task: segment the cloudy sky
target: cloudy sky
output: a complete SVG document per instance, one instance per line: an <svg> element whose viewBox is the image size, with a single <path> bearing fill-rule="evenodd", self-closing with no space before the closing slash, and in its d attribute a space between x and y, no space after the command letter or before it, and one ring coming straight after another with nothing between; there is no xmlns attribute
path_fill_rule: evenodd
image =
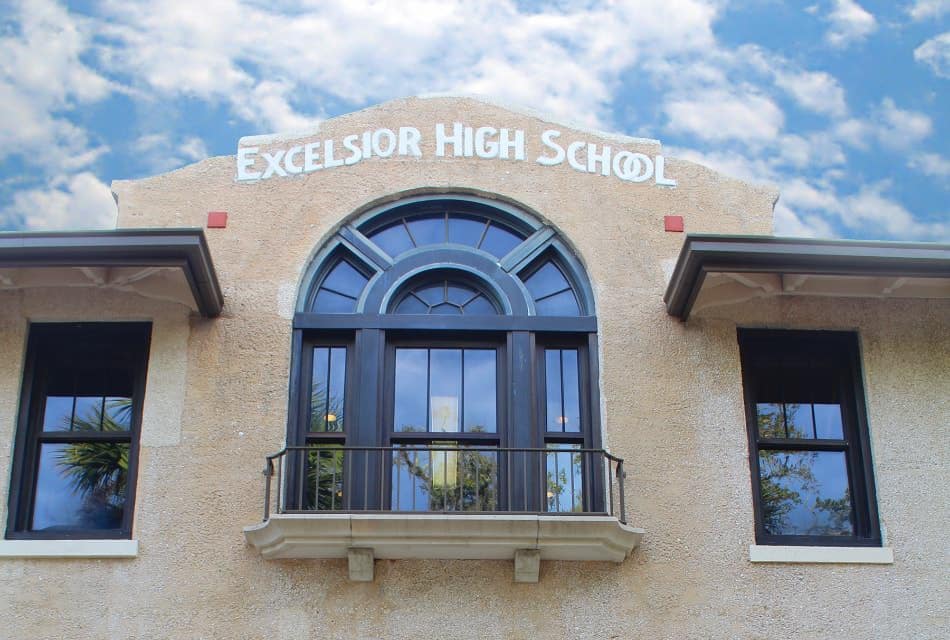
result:
<svg viewBox="0 0 950 640"><path fill-rule="evenodd" d="M214 155L233 154L242 135L301 129L327 118L397 97L434 92L480 94L596 128L662 140L666 154L696 160L741 178L778 184L783 194L776 210L776 231L784 235L950 241L950 92L950 0L816 0L812 2L765 0L550 0L544 3L515 0L250 0L91 0L64 4L50 0L0 1L0 230L114 227L115 211L109 188L110 181L156 174Z"/></svg>

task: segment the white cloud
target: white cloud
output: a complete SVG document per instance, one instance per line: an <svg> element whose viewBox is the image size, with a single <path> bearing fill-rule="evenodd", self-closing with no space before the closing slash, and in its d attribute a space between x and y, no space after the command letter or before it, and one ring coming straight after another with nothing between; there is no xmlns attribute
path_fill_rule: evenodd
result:
<svg viewBox="0 0 950 640"><path fill-rule="evenodd" d="M784 121L784 115L780 108L768 97L749 91L737 94L718 89L683 98L674 99L667 103L664 110L670 121L669 126L672 130L686 132L708 141L737 140L747 142L753 142L774 139L782 128Z"/></svg>
<svg viewBox="0 0 950 640"><path fill-rule="evenodd" d="M836 138L856 148L866 149L873 141L893 149L905 149L919 143L933 132L933 124L931 118L924 113L898 108L890 97L883 99L868 119L849 119L837 123L832 131Z"/></svg>
<svg viewBox="0 0 950 640"><path fill-rule="evenodd" d="M190 137L177 141L173 140L170 135L162 133L150 133L141 136L130 144L131 151L138 155L140 161L148 167L152 173L163 173L208 157L208 152L205 144L200 138Z"/></svg>
<svg viewBox="0 0 950 640"><path fill-rule="evenodd" d="M926 41L914 50L914 59L929 66L934 73L939 76L945 78L950 78L950 32L946 32Z"/></svg>
<svg viewBox="0 0 950 640"><path fill-rule="evenodd" d="M312 98L317 92L348 103L361 104L425 92L482 93L552 113L602 126L609 121L613 90L622 72L639 62L660 61L716 49L712 28L719 3L713 0L646 0L597 6L583 3L533 12L521 11L510 0L409 0L399 3L381 3L368 0L300 5L282 15L281 4L248 3L231 0L140 2L111 0L102 5L109 45L101 54L108 68L165 97L189 96L226 103L239 116L268 129L294 129L313 124L324 112Z"/></svg>
<svg viewBox="0 0 950 640"><path fill-rule="evenodd" d="M41 230L104 228L115 228L117 210L110 188L88 171L69 176L59 176L50 181L47 187L21 191L14 194L12 203L0 210L0 227Z"/></svg>
<svg viewBox="0 0 950 640"><path fill-rule="evenodd" d="M851 44L865 39L877 29L877 22L874 16L852 0L833 0L834 7L827 17L830 27L826 35L826 42L837 48L843 48Z"/></svg>
<svg viewBox="0 0 950 640"><path fill-rule="evenodd" d="M19 30L0 38L0 160L12 154L20 154L26 162L56 171L77 169L87 165L108 149L103 146L91 146L87 132L61 115L75 106L102 100L112 89L110 82L86 65L80 57L89 49L90 39L84 22L49 0L33 0L16 4Z"/></svg>
<svg viewBox="0 0 950 640"><path fill-rule="evenodd" d="M912 5L907 8L907 12L912 19L918 21L930 18L938 19L950 11L950 0L916 0Z"/></svg>
<svg viewBox="0 0 950 640"><path fill-rule="evenodd" d="M928 176L939 178L950 178L950 160L936 153L923 153L909 158L908 164L910 167Z"/></svg>
<svg viewBox="0 0 950 640"><path fill-rule="evenodd" d="M834 116L843 116L847 110L844 91L836 78L826 72L810 72L806 71L792 72L781 71L776 74L775 79L777 85L788 92L799 105L816 113Z"/></svg>

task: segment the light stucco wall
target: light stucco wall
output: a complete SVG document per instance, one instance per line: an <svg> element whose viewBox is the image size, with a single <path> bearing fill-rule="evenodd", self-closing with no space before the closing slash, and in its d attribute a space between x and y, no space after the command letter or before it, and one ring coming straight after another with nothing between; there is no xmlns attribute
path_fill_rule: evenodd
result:
<svg viewBox="0 0 950 640"><path fill-rule="evenodd" d="M0 614L22 638L255 638L266 637L395 638L835 638L942 638L948 624L948 417L950 413L950 308L946 302L784 299L710 310L682 324L668 316L661 301L667 273L684 237L663 231L663 215L683 215L689 232L770 234L774 190L729 179L698 165L667 158L667 174L680 182L670 189L525 162L434 157L426 145L424 158L373 160L299 177L235 184L234 157L214 158L153 179L116 183L122 227L203 226L208 210L228 211L228 229L207 231L227 306L218 320L189 319L184 308L111 293L53 295L48 291L0 294L0 362L8 363L0 380L0 478L7 483L28 319L152 319L155 324L146 398L134 533L140 544L139 557L128 560L0 560ZM263 457L284 443L291 333L288 312L310 255L341 221L393 194L437 190L496 194L544 217L574 246L594 285L599 323L603 420L608 447L627 461L628 520L647 531L641 547L624 564L545 562L537 585L512 584L511 562L459 561L377 561L374 583L349 583L343 561L266 561L244 541L240 528L260 520ZM751 565L747 556L753 537L752 502L736 326L855 329L860 334L879 507L887 544L894 547L894 565ZM429 132L436 121L524 128L530 142L551 125L529 115L465 99L404 100L324 122L318 138L411 124ZM622 144L557 125L568 138ZM629 142L623 148L658 153L656 145Z"/></svg>

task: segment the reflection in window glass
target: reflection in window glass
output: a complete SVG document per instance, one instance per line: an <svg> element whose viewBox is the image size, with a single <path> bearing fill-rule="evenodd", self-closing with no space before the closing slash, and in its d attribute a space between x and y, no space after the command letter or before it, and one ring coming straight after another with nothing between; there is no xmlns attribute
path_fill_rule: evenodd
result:
<svg viewBox="0 0 950 640"><path fill-rule="evenodd" d="M31 527L33 531L49 531L62 528L103 529L120 529L126 501L129 443L101 442L86 442L41 444Z"/></svg>
<svg viewBox="0 0 950 640"><path fill-rule="evenodd" d="M418 286L405 293L395 306L394 312L398 314L466 315L495 315L499 313L485 295L467 284L446 280Z"/></svg>
<svg viewBox="0 0 950 640"><path fill-rule="evenodd" d="M57 431L129 431L131 427L132 401L131 397L107 396L77 396L73 397L57 396L47 396L44 410L43 427L44 432Z"/></svg>
<svg viewBox="0 0 950 640"><path fill-rule="evenodd" d="M394 431L406 432L497 432L496 350L492 349L447 349L397 348L395 367Z"/></svg>
<svg viewBox="0 0 950 640"><path fill-rule="evenodd" d="M312 448L307 451L307 479L304 509L313 510L339 510L343 508L343 479L344 451L331 446Z"/></svg>
<svg viewBox="0 0 950 640"><path fill-rule="evenodd" d="M526 287L534 299L537 315L556 316L570 316L579 315L580 312L576 297L571 286L561 271L552 261L548 261L528 276L524 281Z"/></svg>
<svg viewBox="0 0 950 640"><path fill-rule="evenodd" d="M312 377L310 400L310 432L339 432L344 431L346 347L314 347L313 352Z"/></svg>
<svg viewBox="0 0 950 640"><path fill-rule="evenodd" d="M580 451L574 452L570 450L581 448L579 444L553 444L548 444L548 449L556 450L546 454L546 511L551 512L578 512L583 511L583 468L582 455Z"/></svg>
<svg viewBox="0 0 950 640"><path fill-rule="evenodd" d="M763 520L766 532L773 535L854 535L852 520L852 506L844 451L811 451L759 450L759 462Z"/></svg>
<svg viewBox="0 0 950 640"><path fill-rule="evenodd" d="M418 218L407 221L407 226L416 247L444 243L446 242L446 222L444 216L437 217L426 217Z"/></svg>
<svg viewBox="0 0 950 640"><path fill-rule="evenodd" d="M839 404L821 404L817 403L813 405L814 413L814 420L816 432L816 437L822 439L843 439L843 430L841 408Z"/></svg>
<svg viewBox="0 0 950 640"><path fill-rule="evenodd" d="M330 271L323 280L315 296L312 311L320 313L352 313L356 310L356 306L360 296L368 281L366 276L345 260L340 260Z"/></svg>
<svg viewBox="0 0 950 640"><path fill-rule="evenodd" d="M43 431L67 431L71 430L74 399L74 396L48 396L46 400L43 423Z"/></svg>
<svg viewBox="0 0 950 640"><path fill-rule="evenodd" d="M486 218L451 212L435 216L428 214L402 219L376 231L369 232L368 237L389 255L395 257L413 248L448 243L462 245L479 249L499 258L508 254L524 240L525 236L497 222L493 222Z"/></svg>
<svg viewBox="0 0 950 640"><path fill-rule="evenodd" d="M368 237L389 255L395 257L406 251L412 249L414 245L405 226L401 220L395 224L391 225L373 233Z"/></svg>
<svg viewBox="0 0 950 640"><path fill-rule="evenodd" d="M481 249L499 258L506 256L510 252L521 243L522 239L510 231L493 223L489 227L479 247Z"/></svg>
<svg viewBox="0 0 950 640"><path fill-rule="evenodd" d="M581 432L580 406L580 394L578 368L578 351L574 349L545 349L546 431L551 432Z"/></svg>
<svg viewBox="0 0 950 640"><path fill-rule="evenodd" d="M487 229L487 224L485 220L465 217L454 217L450 216L448 223L448 241L451 243L460 244L472 247L476 247L480 244Z"/></svg>
<svg viewBox="0 0 950 640"><path fill-rule="evenodd" d="M439 450L440 447L458 447L458 442L434 442L431 449L410 446L400 447L393 452L391 508L395 511L494 511L497 504L497 454L492 451L463 449L459 450Z"/></svg>

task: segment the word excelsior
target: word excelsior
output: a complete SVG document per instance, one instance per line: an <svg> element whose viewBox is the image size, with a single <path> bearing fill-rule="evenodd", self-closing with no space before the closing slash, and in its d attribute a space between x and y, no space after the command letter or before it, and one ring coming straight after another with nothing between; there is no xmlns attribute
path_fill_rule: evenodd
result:
<svg viewBox="0 0 950 640"><path fill-rule="evenodd" d="M237 181L253 181L311 173L336 167L353 165L373 157L422 157L422 133L416 127L400 127L396 130L383 128L345 136L339 141L328 139L262 152L258 146L241 146L237 152ZM540 134L541 153L533 161L541 166L556 166L567 162L571 168L580 172L615 177L626 182L641 183L652 179L656 185L675 187L677 182L665 175L664 156L658 155L650 156L581 140L562 142L560 130L548 129ZM435 156L526 161L528 154L524 130L486 126L474 128L457 122L448 127L441 122L435 126Z"/></svg>

